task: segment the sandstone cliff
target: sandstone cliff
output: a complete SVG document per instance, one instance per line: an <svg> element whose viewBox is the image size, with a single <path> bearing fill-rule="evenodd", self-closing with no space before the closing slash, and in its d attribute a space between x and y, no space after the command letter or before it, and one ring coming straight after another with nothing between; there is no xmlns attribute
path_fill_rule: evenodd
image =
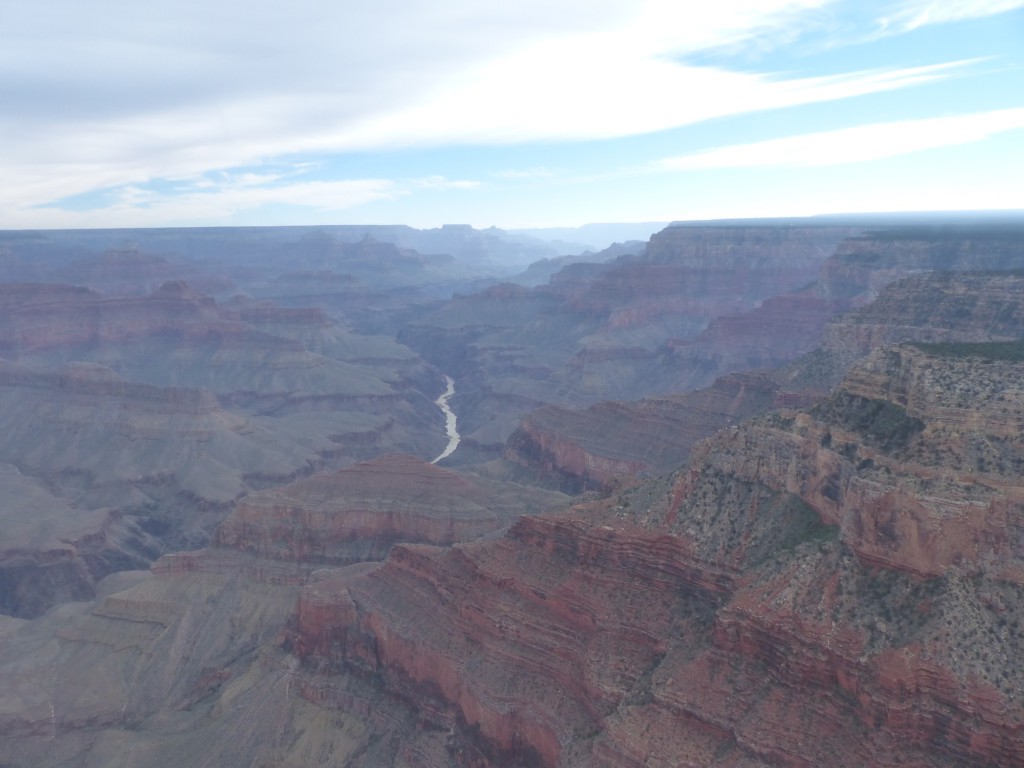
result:
<svg viewBox="0 0 1024 768"><path fill-rule="evenodd" d="M759 459L729 468L737 475L800 495L828 522L839 526L845 542L865 560L934 577L954 565L972 572L981 568L1002 579L1020 580L1022 573L1015 542L1021 514L1020 473L1024 465L1020 379L1024 369L1017 360L945 352L945 347L902 347L880 349L851 371L835 393L806 414L768 418L783 427L742 431L727 439L761 441L736 450L726 449L726 443L707 447L706 461L716 466L736 453Z"/></svg>
<svg viewBox="0 0 1024 768"><path fill-rule="evenodd" d="M801 434L798 417L755 421L717 437L693 468L562 515L523 518L501 539L446 548L400 544L385 564L311 573L300 561L260 560L227 549L163 561L154 576L116 585L85 612L78 606L14 629L0 654L0 668L10 681L0 699L5 735L0 752L9 764L57 765L81 757L111 765L173 765L185 760L244 766L262 758L293 765L560 765L897 766L1012 765L1021 760L1023 678L1017 665L1021 587L965 562L927 579L859 556L844 527L824 524L812 505L815 496L775 490L771 472L751 481L752 457L738 449L740 433ZM59 617L60 660L44 649ZM889 456L906 449L872 432ZM874 361L849 382L879 374ZM941 366L944 357L912 350ZM799 477L814 461L789 472Z"/></svg>
<svg viewBox="0 0 1024 768"><path fill-rule="evenodd" d="M419 710L433 727L452 734L451 764L617 765L1012 765L1024 759L1024 671L1014 660L1022 648L1019 610L1024 607L1017 548L1022 508L1018 467L1021 363L992 347L990 356L904 347L881 350L852 372L833 397L808 412L765 416L717 435L695 452L692 468L559 517L523 519L502 540L448 548L399 547L380 568L336 575L303 590L295 651L326 685L343 689L346 674L366 677ZM985 469L962 462L987 451ZM960 457L959 464L938 459L944 451Z"/></svg>
<svg viewBox="0 0 1024 768"><path fill-rule="evenodd" d="M1024 262L1024 243L1021 238L1024 231L1019 222L987 225L969 225L941 224L877 228L846 239L837 249L834 257L826 263L822 272L822 285L831 295L851 297L863 303L871 299L882 287L898 278L925 271L996 271L1019 270Z"/></svg>
<svg viewBox="0 0 1024 768"><path fill-rule="evenodd" d="M998 341L1024 337L1024 276L1019 272L928 272L907 277L887 285L872 302L837 319L826 326L822 335L821 350L811 362L822 368L826 385L833 385L851 364L881 345L909 341ZM1024 265L1023 256L1014 265Z"/></svg>
<svg viewBox="0 0 1024 768"><path fill-rule="evenodd" d="M458 399L467 444L495 456L527 410L546 405L580 408L605 400L623 400L696 390L731 372L783 366L817 347L825 331L824 351L786 390L813 388L818 395L827 391L850 365L880 343L917 338L943 327L965 334L972 323L952 312L968 301L981 308L1012 294L1013 271L1024 266L1024 232L1019 225L841 226L805 222L792 226L710 224L669 227L652 237L644 253L601 264L575 265L553 275L548 285L529 289L511 285L462 296L406 324L399 338L466 385ZM843 312L867 305L882 294L891 302L875 307L876 326L893 325L892 334L878 329L866 348L866 326L849 335L843 322L826 331L827 324ZM1003 273L1010 283L976 292L970 281L985 281L983 276L911 283L894 293L885 290L890 283L922 273L955 273L979 269ZM920 317L920 334L901 332L899 300L932 307L933 318ZM981 339L986 332L981 309L972 326Z"/></svg>
<svg viewBox="0 0 1024 768"><path fill-rule="evenodd" d="M853 364L884 344L903 341L998 341L1024 337L1024 277L1018 272L927 272L887 284L872 303L831 320L839 303L823 301L810 294L773 299L746 315L718 319L696 339L678 346L677 353L691 358L696 366L731 367L740 361L768 363L792 357L812 343L824 328L821 346L786 367L765 373L724 376L709 387L686 394L650 398L634 403L606 403L579 410L547 406L527 415L509 440L505 457L573 487L600 487L616 476L635 476L653 470L667 472L682 464L696 441L733 422L780 405L795 407L819 400Z"/></svg>
<svg viewBox="0 0 1024 768"><path fill-rule="evenodd" d="M435 732L422 739L403 737L416 732L417 715L403 704L380 699L377 688L353 678L339 711L318 675L308 675L284 649L293 643L300 587L331 577L322 566L382 556L395 541L435 541L449 543L506 525L514 511L540 510L565 499L558 494L512 487L507 483L471 480L407 456L390 456L253 495L242 502L223 525L213 548L161 557L149 573L123 572L102 580L96 600L62 605L32 621L0 623L0 762L6 765L58 766L84 761L108 766L241 765L261 764L374 766L421 762L429 751L446 748ZM353 573L373 567L372 563L348 566Z"/></svg>

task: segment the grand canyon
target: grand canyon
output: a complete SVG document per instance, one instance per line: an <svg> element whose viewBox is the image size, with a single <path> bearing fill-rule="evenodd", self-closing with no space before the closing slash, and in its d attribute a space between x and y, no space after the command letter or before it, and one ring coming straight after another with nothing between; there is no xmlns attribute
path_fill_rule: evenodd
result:
<svg viewBox="0 0 1024 768"><path fill-rule="evenodd" d="M676 222L645 239L591 245L496 229L340 226L0 231L0 767L247 766L639 768L1007 767L1024 765L1024 215L909 215Z"/></svg>

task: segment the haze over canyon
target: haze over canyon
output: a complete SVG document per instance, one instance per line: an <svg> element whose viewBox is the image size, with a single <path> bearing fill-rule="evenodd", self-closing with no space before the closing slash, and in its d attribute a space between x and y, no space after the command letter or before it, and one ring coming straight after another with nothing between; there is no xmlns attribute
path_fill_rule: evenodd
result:
<svg viewBox="0 0 1024 768"><path fill-rule="evenodd" d="M633 227L532 230L347 226L0 231L0 766L127 768L131 766L560 767L1006 767L1024 765L1024 215L1012 212L689 221Z"/></svg>

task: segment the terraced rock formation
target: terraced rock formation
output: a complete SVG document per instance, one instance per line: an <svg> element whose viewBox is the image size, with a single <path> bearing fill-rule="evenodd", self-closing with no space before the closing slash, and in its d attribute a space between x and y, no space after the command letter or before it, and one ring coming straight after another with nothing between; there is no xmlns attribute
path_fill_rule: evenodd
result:
<svg viewBox="0 0 1024 768"><path fill-rule="evenodd" d="M806 323L792 322L785 327L800 338L788 339L778 318L769 344L747 344L745 350L758 350L753 361L746 353L713 352L720 330L689 346L716 319L748 312L780 293L793 293L816 279L822 264L852 228L820 226L796 227L723 226L670 227L652 237L643 256L624 256L604 264L568 267L534 290L508 284L455 298L436 311L406 324L398 338L461 382L456 402L466 448L477 447L485 457L497 456L523 414L543 404L582 407L605 400L681 392L705 386L724 373L790 357L810 347ZM792 313L795 318L808 312L823 319L836 309L827 301L811 297ZM770 329L770 323L754 321L757 328Z"/></svg>
<svg viewBox="0 0 1024 768"><path fill-rule="evenodd" d="M295 652L331 686L346 675L366 676L413 706L464 750L450 753L451 765L758 765L1011 765L1024 759L1024 668L1014 661L1024 648L1018 541L1024 514L1021 475L1014 462L1022 446L1016 421L1024 411L1021 362L902 347L881 350L849 376L832 398L811 411L765 416L718 434L695 452L692 468L561 516L523 519L502 540L443 548L400 546L382 566L325 579L303 590ZM1003 463L984 472L935 462L936 450L966 456L997 445Z"/></svg>
<svg viewBox="0 0 1024 768"><path fill-rule="evenodd" d="M873 302L825 323L827 312L804 325L808 333L821 331L821 345L783 368L722 377L709 387L686 394L647 398L633 403L602 403L583 410L548 405L526 416L509 440L505 457L546 477L566 483L567 488L600 487L615 477L634 477L655 470L667 472L686 461L693 443L734 422L777 406L796 407L810 404L824 397L850 367L884 344L907 341L992 342L1024 338L1024 275L1017 272L925 272L887 283ZM778 328L767 322L759 333L740 331L730 344L720 334L735 318L722 318L689 345L691 355L711 336L719 337L712 350L743 350L747 344L772 335ZM793 297L773 300L738 320L752 329L766 305L790 304ZM776 337L786 343L799 340L799 334L780 331ZM787 316L794 324L807 319L798 312ZM758 360L758 352L739 352L748 361ZM771 356L772 343L760 358Z"/></svg>
<svg viewBox="0 0 1024 768"><path fill-rule="evenodd" d="M204 545L236 499L248 491L300 477L322 468L339 467L390 449L436 455L445 444L443 419L432 401L444 385L442 375L392 339L356 335L333 324L317 309L294 310L242 299L223 306L177 281L142 297L109 298L83 288L48 284L19 284L0 286L0 462L9 463L26 481L47 488L66 515L49 514L47 535L7 538L0 547L0 608L22 616L36 615L62 598L91 596L94 582L115 569L143 567L161 552ZM22 514L17 504L8 512L12 520ZM59 572L68 578L64 585L54 580Z"/></svg>
<svg viewBox="0 0 1024 768"><path fill-rule="evenodd" d="M733 374L717 380L712 386L691 393L648 398L634 403L613 402L600 403L582 411L548 405L529 414L509 439L504 457L568 488L578 489L606 489L616 482L645 475L668 473L685 463L693 446L700 440L721 429L772 407L779 389L777 382L766 374Z"/></svg>
<svg viewBox="0 0 1024 768"><path fill-rule="evenodd" d="M500 503L492 506L483 488L450 471L442 469L411 456L384 456L330 473L322 473L281 488L265 490L245 497L218 530L216 540L220 546L253 553L263 557L322 565L340 565L369 560L382 560L396 541L448 544L473 539L502 527L508 521Z"/></svg>
<svg viewBox="0 0 1024 768"><path fill-rule="evenodd" d="M948 341L1001 341L1024 337L1024 275L1019 271L1024 265L1024 255L1006 264L1015 270L983 272L926 272L902 278L881 291L875 300L859 309L836 319L824 328L820 351L808 363L808 367L817 366L826 389L836 383L850 365L879 346L907 341L935 342Z"/></svg>
<svg viewBox="0 0 1024 768"><path fill-rule="evenodd" d="M481 455L498 445L512 415L547 404L523 422L506 460L460 468L458 472L425 463L443 445L443 421L432 402L442 387L439 370L387 335L360 333L321 307L276 304L264 295L214 300L176 282L149 294L114 298L70 286L22 286L0 291L0 521L10 533L0 554L0 765L990 767L1024 764L1024 352L1019 261L1023 240L1009 232L857 229L826 263L825 278L789 285L823 255L796 227L676 228L656 239L647 254L566 269L540 290L507 284L460 296L426 316L393 291L409 340L459 376L454 406ZM721 366L776 363L800 350L840 306L860 306L830 325L824 348L774 372L721 376L709 389L585 409L596 394L713 378ZM258 258L239 259L235 285L271 284L257 268L288 248L269 233L250 233ZM340 271L338 238L314 236L299 272ZM549 481L602 490L571 500L511 481L541 467ZM988 274L925 274L921 270L970 267L974 247ZM373 323L372 299L357 310L363 332ZM733 296L716 263L739 271ZM169 541L193 551L162 554Z"/></svg>
<svg viewBox="0 0 1024 768"><path fill-rule="evenodd" d="M451 543L506 526L516 513L539 511L566 500L559 494L466 478L409 456L389 456L246 497L220 529L213 548L161 557L148 572L119 572L101 581L95 601L63 604L34 620L6 619L0 626L0 759L6 765L56 766L85 761L106 765L257 764L268 761L287 765L388 764L406 747L400 733L416 731L415 718L400 705L377 700L375 691L355 680L346 713L319 703L316 683L284 649L293 639L300 588L329 574L323 567L381 557L395 541ZM380 733L399 724L399 731L382 739ZM358 570L373 566L372 562L349 566Z"/></svg>

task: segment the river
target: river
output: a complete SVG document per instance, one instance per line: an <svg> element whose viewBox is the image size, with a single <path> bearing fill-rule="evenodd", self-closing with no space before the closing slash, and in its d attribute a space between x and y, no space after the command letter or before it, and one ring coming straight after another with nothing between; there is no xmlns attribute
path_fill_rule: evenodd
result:
<svg viewBox="0 0 1024 768"><path fill-rule="evenodd" d="M435 400L435 404L439 407L445 416L446 424L446 431L449 441L444 451L430 463L435 464L451 455L459 445L460 436L457 430L457 419L455 414L448 405L448 401L454 394L454 380L446 374L446 390Z"/></svg>

